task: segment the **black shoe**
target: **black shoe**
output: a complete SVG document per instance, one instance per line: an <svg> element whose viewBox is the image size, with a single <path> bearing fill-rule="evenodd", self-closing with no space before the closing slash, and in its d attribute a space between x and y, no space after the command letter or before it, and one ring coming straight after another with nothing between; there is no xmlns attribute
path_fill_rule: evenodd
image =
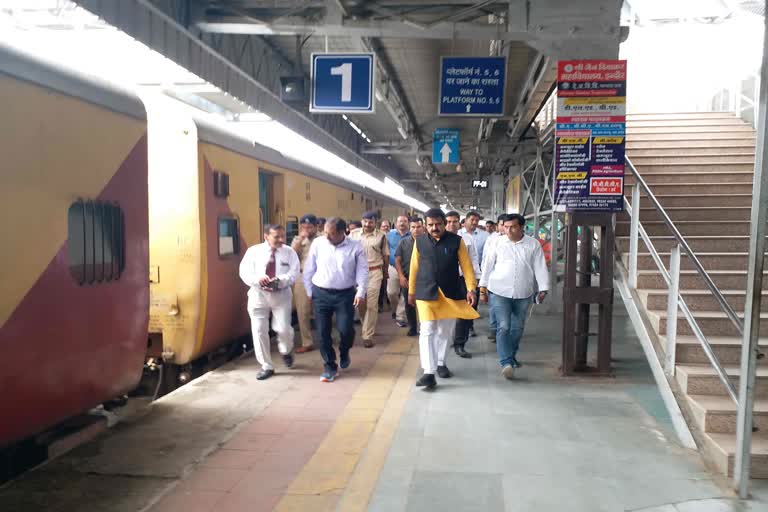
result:
<svg viewBox="0 0 768 512"><path fill-rule="evenodd" d="M515 359L514 359L511 365L514 369L521 368L522 366L522 364L520 362Z"/></svg>
<svg viewBox="0 0 768 512"><path fill-rule="evenodd" d="M349 367L351 362L350 357L348 352L340 354L340 368L345 369Z"/></svg>
<svg viewBox="0 0 768 512"><path fill-rule="evenodd" d="M408 327L408 326L407 322L401 321L400 320L396 320L396 324L401 328Z"/></svg>
<svg viewBox="0 0 768 512"><path fill-rule="evenodd" d="M359 319L355 319L353 323L356 325L361 325L361 320Z"/></svg>
<svg viewBox="0 0 768 512"><path fill-rule="evenodd" d="M396 311L393 311L391 315L392 319L395 320L396 320Z"/></svg>
<svg viewBox="0 0 768 512"><path fill-rule="evenodd" d="M464 346L465 345L456 344L454 347L455 352L459 357L464 358L472 358L471 354L465 351Z"/></svg>
<svg viewBox="0 0 768 512"><path fill-rule="evenodd" d="M418 387L425 387L425 389L434 389L437 384L434 374L425 374L417 380L416 385Z"/></svg>
<svg viewBox="0 0 768 512"><path fill-rule="evenodd" d="M275 372L271 369L261 369L257 375L257 380L265 380L273 376Z"/></svg>
<svg viewBox="0 0 768 512"><path fill-rule="evenodd" d="M496 334L494 333L492 333L487 336L487 338L488 340L494 342L496 341Z"/></svg>
<svg viewBox="0 0 768 512"><path fill-rule="evenodd" d="M287 368L292 368L294 363L294 357L293 352L281 356L282 357L284 362L284 363Z"/></svg>
<svg viewBox="0 0 768 512"><path fill-rule="evenodd" d="M416 331L414 330L410 330L407 332L407 336L410 337L415 337L419 335L420 334Z"/></svg>
<svg viewBox="0 0 768 512"><path fill-rule="evenodd" d="M474 329L474 327L470 327L469 332L469 337L476 337L476 333Z"/></svg>
<svg viewBox="0 0 768 512"><path fill-rule="evenodd" d="M444 365L440 366L437 366L437 375L441 378L451 378L453 375L451 371Z"/></svg>

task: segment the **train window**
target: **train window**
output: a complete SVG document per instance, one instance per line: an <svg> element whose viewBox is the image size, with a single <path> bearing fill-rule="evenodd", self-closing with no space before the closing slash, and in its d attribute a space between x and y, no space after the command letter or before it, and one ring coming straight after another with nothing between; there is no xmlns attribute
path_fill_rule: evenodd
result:
<svg viewBox="0 0 768 512"><path fill-rule="evenodd" d="M125 267L125 234L123 213L119 206L107 202L78 200L69 207L68 214L68 250L70 274L78 284L94 284L118 279Z"/></svg>
<svg viewBox="0 0 768 512"><path fill-rule="evenodd" d="M305 187L305 197L306 201L310 201L311 199L311 187L310 182L306 182Z"/></svg>
<svg viewBox="0 0 768 512"><path fill-rule="evenodd" d="M218 223L219 245L219 256L226 256L240 253L239 252L239 238L238 221L236 218L228 217L220 217Z"/></svg>
<svg viewBox="0 0 768 512"><path fill-rule="evenodd" d="M288 216L286 224L286 242L290 244L294 237L298 236L299 232L299 221L298 217L294 216Z"/></svg>
<svg viewBox="0 0 768 512"><path fill-rule="evenodd" d="M229 196L229 176L227 173L219 171L213 171L214 189L214 196L216 197L225 198Z"/></svg>
<svg viewBox="0 0 768 512"><path fill-rule="evenodd" d="M70 206L68 213L68 245L70 273L75 281L79 284L85 283L85 221L84 204L81 200Z"/></svg>
<svg viewBox="0 0 768 512"><path fill-rule="evenodd" d="M351 200L354 200L355 199L354 192L351 192Z"/></svg>

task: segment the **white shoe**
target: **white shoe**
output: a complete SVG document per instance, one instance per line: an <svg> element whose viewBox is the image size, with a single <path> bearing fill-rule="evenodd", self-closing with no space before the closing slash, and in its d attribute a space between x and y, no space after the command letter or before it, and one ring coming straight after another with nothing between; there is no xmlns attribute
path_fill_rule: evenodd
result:
<svg viewBox="0 0 768 512"><path fill-rule="evenodd" d="M513 379L515 370L513 366L509 364L506 364L502 369L501 373L504 378L511 380Z"/></svg>

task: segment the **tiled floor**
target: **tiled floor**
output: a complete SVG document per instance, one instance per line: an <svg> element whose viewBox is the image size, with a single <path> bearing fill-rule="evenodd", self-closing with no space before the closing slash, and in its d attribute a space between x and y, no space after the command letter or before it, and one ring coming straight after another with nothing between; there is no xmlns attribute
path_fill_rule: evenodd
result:
<svg viewBox="0 0 768 512"><path fill-rule="evenodd" d="M619 512L648 509L653 512L768 510L768 500L737 503L730 492L720 487L704 467L697 454L679 446L644 357L626 318L617 315L614 321L615 378L562 378L556 373L559 361L560 318L534 315L528 325L519 358L524 364L512 382L501 378L494 345L487 341L485 323L467 347L475 355L469 361L452 356L447 362L456 377L441 381L434 392L413 390L368 508L371 512L425 512L435 510L458 512ZM758 495L765 485L754 483Z"/></svg>
<svg viewBox="0 0 768 512"><path fill-rule="evenodd" d="M63 512L256 512L260 511L419 512L445 511L522 512L694 512L768 511L768 485L753 482L754 501L740 503L705 470L697 454L680 447L639 345L627 320L618 314L614 321L614 378L563 378L558 375L560 317L535 314L529 322L519 359L525 364L512 382L501 379L493 345L486 338L487 320L477 321L478 336L467 347L475 356L467 360L450 355L447 362L456 375L440 382L434 393L413 387L418 374L418 346L382 314L379 326L381 342L373 349L354 348L352 368L333 384L319 383L320 357L316 351L298 356L296 368L263 382L255 382L256 364L252 358L227 365L154 404L146 417L125 425L0 489L0 510Z"/></svg>

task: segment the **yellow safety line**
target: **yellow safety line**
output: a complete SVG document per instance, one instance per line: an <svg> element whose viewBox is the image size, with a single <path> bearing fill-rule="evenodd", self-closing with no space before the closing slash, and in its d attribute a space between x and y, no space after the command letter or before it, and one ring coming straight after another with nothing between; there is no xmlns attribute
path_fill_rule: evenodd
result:
<svg viewBox="0 0 768 512"><path fill-rule="evenodd" d="M385 352L375 363L317 450L290 485L275 509L279 512L289 512L310 510L314 512L349 511L361 511L365 510L384 463L411 389L418 364L418 357L413 355L415 344L412 339L400 338L389 344Z"/></svg>

